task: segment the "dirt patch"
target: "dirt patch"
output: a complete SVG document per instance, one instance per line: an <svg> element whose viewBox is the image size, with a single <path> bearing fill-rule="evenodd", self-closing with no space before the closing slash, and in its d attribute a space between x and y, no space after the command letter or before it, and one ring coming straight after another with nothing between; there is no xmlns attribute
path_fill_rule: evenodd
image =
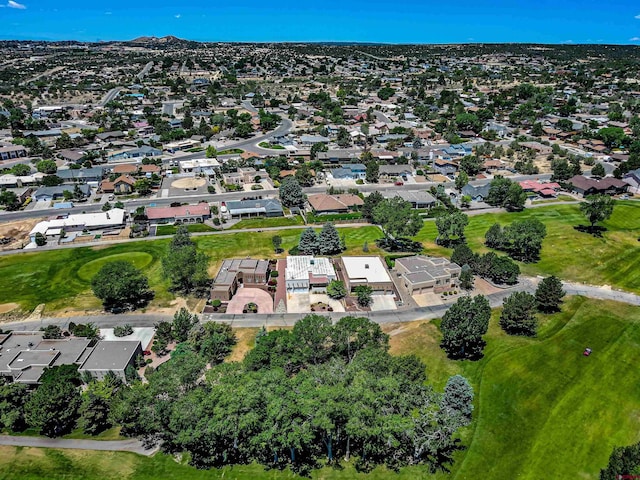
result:
<svg viewBox="0 0 640 480"><path fill-rule="evenodd" d="M202 178L183 178L172 182L171 187L177 189L196 189L202 187L206 184L206 180Z"/></svg>
<svg viewBox="0 0 640 480"><path fill-rule="evenodd" d="M0 239L6 238L11 240L8 243L1 246L1 250L9 250L21 248L30 242L29 234L35 225L45 218L39 218L35 219L31 218L32 219L27 219L13 222L9 222L0 224Z"/></svg>
<svg viewBox="0 0 640 480"><path fill-rule="evenodd" d="M4 304L0 304L0 314L4 314L14 310L20 306L16 303L6 303Z"/></svg>

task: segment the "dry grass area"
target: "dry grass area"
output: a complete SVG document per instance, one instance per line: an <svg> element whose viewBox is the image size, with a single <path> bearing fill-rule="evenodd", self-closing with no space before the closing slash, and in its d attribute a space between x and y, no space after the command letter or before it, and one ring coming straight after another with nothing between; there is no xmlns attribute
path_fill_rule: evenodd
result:
<svg viewBox="0 0 640 480"><path fill-rule="evenodd" d="M33 227L43 219L41 217L36 219L29 219L4 223L0 224L0 238L10 238L11 242L1 247L2 250L10 250L20 248L28 243L29 243L29 234Z"/></svg>
<svg viewBox="0 0 640 480"><path fill-rule="evenodd" d="M227 358L227 362L242 361L247 353L254 348L257 334L259 330L258 328L236 328L234 331L237 338L237 342L231 353Z"/></svg>

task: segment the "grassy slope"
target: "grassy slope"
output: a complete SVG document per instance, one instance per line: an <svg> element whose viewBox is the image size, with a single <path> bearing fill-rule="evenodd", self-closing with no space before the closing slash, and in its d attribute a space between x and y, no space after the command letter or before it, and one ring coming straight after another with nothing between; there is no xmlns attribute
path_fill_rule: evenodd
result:
<svg viewBox="0 0 640 480"><path fill-rule="evenodd" d="M450 362L438 347L440 335L433 322L396 329L400 332L392 338L392 351L417 354L427 363L429 378L440 389L450 374L461 373L470 379L477 393L475 422L463 435L463 442L469 449L458 454L452 479L490 478L518 478L527 479L550 478L586 478L596 479L600 468L604 466L614 445L632 444L640 439L640 419L638 407L640 403L640 385L628 378L640 341L640 308L609 302L601 302L575 297L568 301L561 314L541 318L541 335L535 339L508 337L497 326L499 311L494 312L484 359L478 362ZM581 355L586 345L594 349L593 356L586 358Z"/></svg>
<svg viewBox="0 0 640 480"><path fill-rule="evenodd" d="M640 294L640 245L637 240L640 236L640 203L627 201L617 202L612 218L602 224L609 230L600 238L576 231L573 227L586 222L577 205L558 205L526 210L519 213L488 214L471 216L466 232L468 242L474 251L488 251L484 244L484 235L490 226L497 222L504 226L517 219L536 218L543 222L547 229L547 236L543 243L540 262L521 265L523 273L534 275L545 275L554 274L564 279L599 285L607 284ZM437 235L436 222L427 222L416 238L425 243L426 250L432 254L449 255L451 251L435 245L434 241Z"/></svg>
<svg viewBox="0 0 640 480"><path fill-rule="evenodd" d="M134 242L106 247L88 247L18 254L0 258L0 281L1 303L18 302L24 310L30 310L40 303L46 303L46 311L94 308L100 308L100 302L90 292L90 279L107 260L129 260L141 268L149 278L151 288L157 293L152 305L165 306L173 297L167 290L167 282L162 279L161 259L165 252L170 239ZM215 267L223 258L242 257L250 255L260 258L274 257L271 238L276 232L237 232L221 235L195 237L195 242L211 257L211 273L215 274ZM366 240L374 253L374 240L381 235L378 228L370 226L356 229L340 229L346 236L346 243L350 254L362 253L362 245ZM296 245L302 228L277 232L283 240L282 247L287 250Z"/></svg>

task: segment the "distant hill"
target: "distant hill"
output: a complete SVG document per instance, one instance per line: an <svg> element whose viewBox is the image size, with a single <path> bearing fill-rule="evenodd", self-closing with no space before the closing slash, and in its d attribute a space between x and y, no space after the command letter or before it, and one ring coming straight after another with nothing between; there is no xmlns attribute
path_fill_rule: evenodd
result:
<svg viewBox="0 0 640 480"><path fill-rule="evenodd" d="M151 44L162 45L182 43L188 42L187 40L181 39L177 37L169 35L169 36L160 37L150 36L145 36L139 37L129 41L128 43L139 44Z"/></svg>

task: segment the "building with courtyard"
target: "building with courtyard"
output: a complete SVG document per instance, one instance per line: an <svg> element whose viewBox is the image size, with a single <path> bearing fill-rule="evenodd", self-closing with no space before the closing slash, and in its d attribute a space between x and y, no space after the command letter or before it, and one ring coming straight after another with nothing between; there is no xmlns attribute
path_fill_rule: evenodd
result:
<svg viewBox="0 0 640 480"><path fill-rule="evenodd" d="M228 259L224 261L218 273L215 277L210 297L212 300L229 301L235 294L240 285L247 287L260 287L266 285L269 277L269 262L265 260L247 259Z"/></svg>
<svg viewBox="0 0 640 480"><path fill-rule="evenodd" d="M430 257L421 255L399 258L395 260L394 272L401 278L403 284L410 294L418 294L431 292L438 293L458 286L461 271L461 267L444 258Z"/></svg>

